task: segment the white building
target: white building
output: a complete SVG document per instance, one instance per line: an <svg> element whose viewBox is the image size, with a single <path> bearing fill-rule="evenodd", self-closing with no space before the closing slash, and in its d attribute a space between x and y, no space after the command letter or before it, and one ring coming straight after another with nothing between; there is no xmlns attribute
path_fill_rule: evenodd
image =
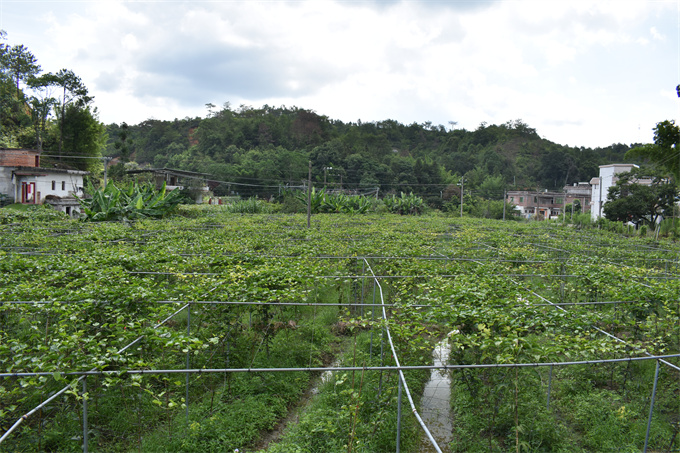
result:
<svg viewBox="0 0 680 453"><path fill-rule="evenodd" d="M40 152L35 150L17 149L0 149L0 194L4 194L8 198L9 202L27 204L42 204L47 202L55 208L71 215L77 215L80 211L80 207L73 195L83 195L83 177L88 172L76 170L56 168L40 168Z"/></svg>
<svg viewBox="0 0 680 453"><path fill-rule="evenodd" d="M590 182L591 188L591 219L596 220L600 217L605 217L601 209L606 202L609 188L613 186L618 179L615 174L628 172L635 168L640 168L634 164L611 164L599 166L599 177L592 178Z"/></svg>

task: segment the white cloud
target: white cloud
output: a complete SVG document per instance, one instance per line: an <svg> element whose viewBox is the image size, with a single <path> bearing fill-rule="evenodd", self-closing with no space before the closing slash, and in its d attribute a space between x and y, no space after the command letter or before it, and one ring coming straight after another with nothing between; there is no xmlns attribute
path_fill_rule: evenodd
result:
<svg viewBox="0 0 680 453"><path fill-rule="evenodd" d="M650 32L650 33L655 40L663 41L666 39L665 36L660 33L659 32L656 27L651 27Z"/></svg>
<svg viewBox="0 0 680 453"><path fill-rule="evenodd" d="M10 41L28 45L47 72L69 67L82 77L94 96L103 121L136 123L150 117L161 119L205 114L204 103L296 105L345 121L394 119L406 123L431 121L436 125L458 120L460 127L474 129L482 121L497 124L520 118L550 140L584 146L604 146L616 141L627 142L635 135L621 124L653 124L670 111L664 103L677 102L658 92L675 87L677 51L665 37L677 33L675 2L525 0L497 2L346 2L323 0L262 2L62 2L1 6Z"/></svg>

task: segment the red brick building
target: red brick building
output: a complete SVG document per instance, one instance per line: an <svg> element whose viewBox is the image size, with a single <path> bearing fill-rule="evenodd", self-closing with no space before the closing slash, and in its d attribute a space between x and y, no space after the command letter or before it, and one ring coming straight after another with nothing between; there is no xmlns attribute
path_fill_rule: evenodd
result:
<svg viewBox="0 0 680 453"><path fill-rule="evenodd" d="M0 148L0 194L4 195L10 203L37 204L42 204L47 201L56 208L70 214L76 214L79 210L79 202L72 196L83 192L83 177L87 172L76 170L56 168L46 168L40 167L40 151L27 149L8 149Z"/></svg>

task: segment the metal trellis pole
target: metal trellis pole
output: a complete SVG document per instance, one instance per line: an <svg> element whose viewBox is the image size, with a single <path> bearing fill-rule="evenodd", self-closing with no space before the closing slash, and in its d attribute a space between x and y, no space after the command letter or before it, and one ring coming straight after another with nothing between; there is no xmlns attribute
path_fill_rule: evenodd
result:
<svg viewBox="0 0 680 453"><path fill-rule="evenodd" d="M401 411L402 389L402 383L401 376L398 376L398 395L397 418L397 427L396 448L396 452L399 453L400 451L400 445L401 423Z"/></svg>
<svg viewBox="0 0 680 453"><path fill-rule="evenodd" d="M553 367L551 364L549 374L548 390L547 395L547 405L546 409L549 410L550 406L551 388L552 377L553 371Z"/></svg>
<svg viewBox="0 0 680 453"><path fill-rule="evenodd" d="M652 393L651 398L649 415L646 433L645 443L644 447L643 452L647 453L650 432L655 398L659 373L660 363L658 359L656 362L655 375Z"/></svg>
<svg viewBox="0 0 680 453"><path fill-rule="evenodd" d="M88 416L87 393L87 380L84 376L82 383L83 413L83 452L86 453L88 452L88 440L89 442L88 433Z"/></svg>
<svg viewBox="0 0 680 453"><path fill-rule="evenodd" d="M185 379L186 384L185 397L185 403L186 425L187 431L188 433L189 423L189 373L187 373ZM190 334L191 316L191 304L187 304L187 341L189 341ZM187 344L186 367L188 370L190 367L190 349Z"/></svg>

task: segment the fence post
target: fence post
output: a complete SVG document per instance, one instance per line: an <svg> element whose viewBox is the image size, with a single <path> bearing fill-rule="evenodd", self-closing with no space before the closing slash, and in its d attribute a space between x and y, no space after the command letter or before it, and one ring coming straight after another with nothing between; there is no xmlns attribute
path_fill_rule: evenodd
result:
<svg viewBox="0 0 680 453"><path fill-rule="evenodd" d="M371 309L371 317L372 321L374 320L375 316L375 302L376 288L375 279L373 279L373 295ZM369 355L370 356L372 361L373 339L374 331L374 327L372 326L371 330L370 343L369 351Z"/></svg>
<svg viewBox="0 0 680 453"><path fill-rule="evenodd" d="M551 385L553 369L553 365L551 365L550 368L549 375L549 379L547 397L547 405L546 409L549 410L550 405L551 389Z"/></svg>
<svg viewBox="0 0 680 453"><path fill-rule="evenodd" d="M649 416L647 426L645 442L644 448L643 452L646 453L647 451L650 432L654 405L655 400L655 396L657 385L659 373L660 363L658 359L656 362L655 376L651 398Z"/></svg>
<svg viewBox="0 0 680 453"><path fill-rule="evenodd" d="M88 434L88 415L87 396L87 392L86 375L83 378L83 387L82 391L83 407L83 452L86 453L88 452L88 440L89 442Z"/></svg>
<svg viewBox="0 0 680 453"><path fill-rule="evenodd" d="M379 366L383 367L384 365L384 345L383 340L384 332L384 328L381 329L380 346L380 355L381 359L380 361L381 365ZM381 369L379 373L379 375L378 399L380 398L382 389L383 374L383 370Z"/></svg>
<svg viewBox="0 0 680 453"><path fill-rule="evenodd" d="M362 264L361 283L362 281L361 288L361 315L363 318L364 314L364 306L365 282L365 263L366 265L365 259L362 259Z"/></svg>
<svg viewBox="0 0 680 453"><path fill-rule="evenodd" d="M186 424L186 428L188 433L189 425L189 372L187 372L185 379L186 386L185 395L185 404ZM191 330L190 328L191 322L191 304L189 303L187 307L187 341L189 341L190 334ZM190 367L190 345L187 345L186 366L187 371Z"/></svg>
<svg viewBox="0 0 680 453"><path fill-rule="evenodd" d="M398 373L398 393L397 428L396 449L396 453L400 453L400 444L401 422L401 410L402 390L402 386L401 373Z"/></svg>

